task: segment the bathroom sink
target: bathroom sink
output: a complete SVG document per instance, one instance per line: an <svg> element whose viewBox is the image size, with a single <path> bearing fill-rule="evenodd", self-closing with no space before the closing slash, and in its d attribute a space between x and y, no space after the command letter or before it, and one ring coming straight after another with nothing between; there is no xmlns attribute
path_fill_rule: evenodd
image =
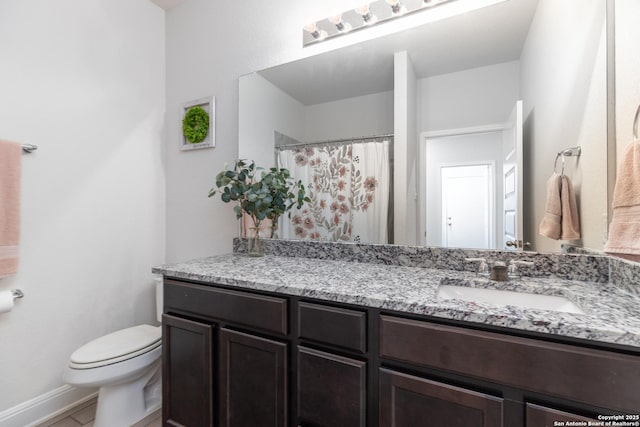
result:
<svg viewBox="0 0 640 427"><path fill-rule="evenodd" d="M512 291L445 284L440 284L437 293L438 297L444 299L458 299L471 302L498 305L509 305L524 308L546 310L579 314L584 314L583 310L567 298L560 296L545 295Z"/></svg>

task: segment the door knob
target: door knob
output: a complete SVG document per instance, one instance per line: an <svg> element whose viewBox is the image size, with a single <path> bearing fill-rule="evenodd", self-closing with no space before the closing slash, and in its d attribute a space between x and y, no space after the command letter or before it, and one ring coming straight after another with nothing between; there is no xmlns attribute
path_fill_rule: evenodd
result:
<svg viewBox="0 0 640 427"><path fill-rule="evenodd" d="M517 247L518 245L517 241L506 241L505 243L507 247Z"/></svg>

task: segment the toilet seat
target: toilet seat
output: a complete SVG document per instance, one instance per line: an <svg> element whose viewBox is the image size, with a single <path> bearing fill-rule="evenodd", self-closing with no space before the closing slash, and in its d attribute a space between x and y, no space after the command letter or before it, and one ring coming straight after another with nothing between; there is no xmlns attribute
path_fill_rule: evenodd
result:
<svg viewBox="0 0 640 427"><path fill-rule="evenodd" d="M96 368L128 360L151 351L161 345L161 328L148 325L139 325L109 334L94 340L81 347L72 354L70 358L69 367L73 369L89 369Z"/></svg>

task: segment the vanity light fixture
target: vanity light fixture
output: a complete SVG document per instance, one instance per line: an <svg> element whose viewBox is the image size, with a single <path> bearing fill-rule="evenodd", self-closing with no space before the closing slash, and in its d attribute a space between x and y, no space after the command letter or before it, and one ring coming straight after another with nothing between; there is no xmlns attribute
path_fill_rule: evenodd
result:
<svg viewBox="0 0 640 427"><path fill-rule="evenodd" d="M426 11L423 16L423 23L436 21L460 14L505 2L510 0L368 0L363 0L362 5L351 10L331 12L330 17L305 25L303 33L303 46L308 46L329 39L372 26L376 24L393 20L405 15L412 14L422 11Z"/></svg>
<svg viewBox="0 0 640 427"><path fill-rule="evenodd" d="M345 11L332 11L328 18L305 24L303 34L303 47L313 44L360 29L364 29L373 25L395 19L406 14L410 14L422 10L433 10L437 7L450 3L463 3L462 8L466 2L467 7L476 8L468 4L476 5L489 2L490 3L501 2L507 0L363 0L362 4L354 9ZM443 10L445 17L447 12Z"/></svg>
<svg viewBox="0 0 640 427"><path fill-rule="evenodd" d="M328 37L328 33L324 30L319 30L317 26L316 22L310 22L304 26L304 30L310 34L312 34L311 35L315 41L321 41Z"/></svg>
<svg viewBox="0 0 640 427"><path fill-rule="evenodd" d="M354 9L356 13L358 13L362 18L364 26L365 25L371 25L375 24L378 20L376 16L370 12L370 6L368 3Z"/></svg>
<svg viewBox="0 0 640 427"><path fill-rule="evenodd" d="M351 24L343 22L342 14L337 14L326 19L330 22L335 25L337 29L340 33L344 33L348 32L352 29Z"/></svg>

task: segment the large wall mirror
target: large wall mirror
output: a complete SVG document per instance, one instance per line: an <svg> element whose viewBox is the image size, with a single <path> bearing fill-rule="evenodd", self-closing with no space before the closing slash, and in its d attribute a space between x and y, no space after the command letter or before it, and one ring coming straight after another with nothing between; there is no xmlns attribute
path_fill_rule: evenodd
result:
<svg viewBox="0 0 640 427"><path fill-rule="evenodd" d="M314 194L330 215L355 211L348 228L337 216L328 216L327 228L334 218L331 235L323 236L304 224L303 214L297 219L300 232L281 233L284 238L324 238L336 240L502 249L515 249L505 243L519 241L521 250L558 251L562 242L538 235L538 227L546 211L547 184L559 151L580 146L581 155L564 158L564 171L575 187L582 232L581 238L568 243L600 251L603 247L607 229L607 152L607 2L592 0L509 0L400 32L246 75L240 78L239 113L239 157L256 160L261 165L272 166L279 157L282 164L295 172L300 165L339 162L348 153L353 164L341 169L361 178L343 185L361 188L359 208L333 204L341 193ZM370 155L368 145L388 148L375 158L390 173L378 175L354 163ZM466 229L453 229L459 224L474 224ZM383 230L363 239L371 232L351 230ZM370 211L380 201L374 220ZM372 191L387 191L385 204L383 195Z"/></svg>

